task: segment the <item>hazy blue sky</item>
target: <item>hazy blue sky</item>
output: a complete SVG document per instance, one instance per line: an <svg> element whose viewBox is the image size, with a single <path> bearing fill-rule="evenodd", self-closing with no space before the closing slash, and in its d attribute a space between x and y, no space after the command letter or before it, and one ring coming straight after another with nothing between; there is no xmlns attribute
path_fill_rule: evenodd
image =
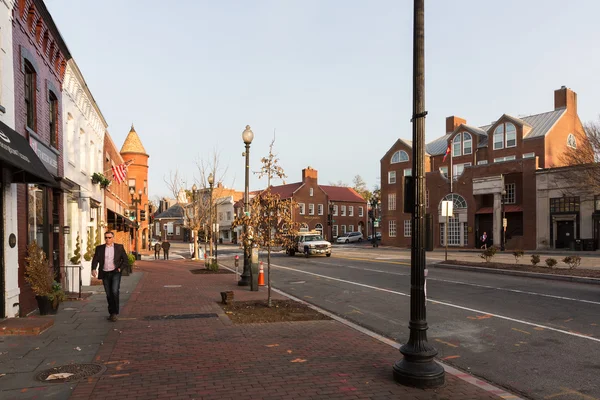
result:
<svg viewBox="0 0 600 400"><path fill-rule="evenodd" d="M412 0L267 0L211 1L189 0L166 1L142 0L45 0L48 7L108 123L110 135L120 148L133 122L150 157L150 197L169 195L163 178L177 169L191 186L198 174L197 161L219 151L221 165L228 167L224 185L244 190L244 168L242 132L248 123L256 134L251 149L251 170L257 170L276 129L275 149L291 183L301 180L301 169L309 165L318 170L320 184L341 181L351 184L354 175L361 175L370 188L379 183L380 159L397 138L411 139L412 81ZM445 116L458 115L474 126L486 125L505 113L520 116L553 110L553 91L564 85L578 92L579 115L584 123L597 118L600 111L600 23L600 0L495 0L426 0L426 74L427 142L445 134ZM267 184L252 175L250 189L262 188Z"/></svg>

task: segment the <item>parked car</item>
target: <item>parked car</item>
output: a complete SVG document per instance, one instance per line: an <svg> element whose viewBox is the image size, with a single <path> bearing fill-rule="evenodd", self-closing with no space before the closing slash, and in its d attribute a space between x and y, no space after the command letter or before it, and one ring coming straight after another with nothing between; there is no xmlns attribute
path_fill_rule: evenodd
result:
<svg viewBox="0 0 600 400"><path fill-rule="evenodd" d="M349 232L345 234L342 234L344 235L338 237L336 241L338 243L362 242L363 238L363 236L361 232Z"/></svg>
<svg viewBox="0 0 600 400"><path fill-rule="evenodd" d="M159 239L153 238L152 240L151 238L150 245L152 249L153 249L156 244L161 244L161 241Z"/></svg>
<svg viewBox="0 0 600 400"><path fill-rule="evenodd" d="M375 235L377 240L381 240L381 232L376 232L376 234ZM369 235L367 238L367 240L371 241L372 239L372 235Z"/></svg>

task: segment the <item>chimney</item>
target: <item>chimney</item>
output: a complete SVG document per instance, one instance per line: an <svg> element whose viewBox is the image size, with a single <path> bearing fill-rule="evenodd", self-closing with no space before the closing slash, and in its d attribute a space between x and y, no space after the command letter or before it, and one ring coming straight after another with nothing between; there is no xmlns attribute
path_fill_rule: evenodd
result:
<svg viewBox="0 0 600 400"><path fill-rule="evenodd" d="M570 111L576 114L577 112L577 94L573 91L565 86L563 86L559 89L555 90L554 94L555 110L561 108L566 108Z"/></svg>
<svg viewBox="0 0 600 400"><path fill-rule="evenodd" d="M458 126L462 124L466 124L466 120L463 119L455 116L451 116L446 118L446 133L450 133L454 131Z"/></svg>
<svg viewBox="0 0 600 400"><path fill-rule="evenodd" d="M317 182L318 174L317 170L313 169L312 167L308 166L308 167L302 170L302 183L306 182L307 179L313 179Z"/></svg>

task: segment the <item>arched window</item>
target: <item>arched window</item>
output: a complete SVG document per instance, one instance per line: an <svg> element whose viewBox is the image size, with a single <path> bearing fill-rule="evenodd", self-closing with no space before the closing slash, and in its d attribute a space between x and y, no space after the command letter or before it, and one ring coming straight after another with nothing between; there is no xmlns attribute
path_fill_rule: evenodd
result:
<svg viewBox="0 0 600 400"><path fill-rule="evenodd" d="M461 134L457 134L454 138L453 140L452 149L452 157L462 156L461 149Z"/></svg>
<svg viewBox="0 0 600 400"><path fill-rule="evenodd" d="M322 236L323 232L323 228L322 224L319 223L315 225L315 230L319 232Z"/></svg>
<svg viewBox="0 0 600 400"><path fill-rule="evenodd" d="M443 198L442 201L452 201L453 203L453 209L455 210L462 209L466 209L467 207L467 203L465 199L460 195L455 193L450 193ZM440 201L438 209L440 213L442 209L442 202Z"/></svg>
<svg viewBox="0 0 600 400"><path fill-rule="evenodd" d="M514 124L510 123L503 123L497 127L494 131L494 137L493 135L494 142L493 149L496 150L504 149L505 148L516 147L516 128Z"/></svg>
<svg viewBox="0 0 600 400"><path fill-rule="evenodd" d="M58 100L55 94L50 90L48 95L49 105L49 119L50 145L56 149L59 147L58 140L58 104Z"/></svg>
<svg viewBox="0 0 600 400"><path fill-rule="evenodd" d="M36 89L37 78L36 80L36 72L32 65L28 60L24 60L25 84L25 99L26 119L27 127L36 132Z"/></svg>
<svg viewBox="0 0 600 400"><path fill-rule="evenodd" d="M299 230L301 232L307 232L309 229L307 224L306 223L302 223Z"/></svg>
<svg viewBox="0 0 600 400"><path fill-rule="evenodd" d="M467 155L472 154L472 137L470 133L464 132L463 135L463 155Z"/></svg>
<svg viewBox="0 0 600 400"><path fill-rule="evenodd" d="M393 163L397 163L404 162L409 160L408 154L404 151L402 150L395 152L392 157L391 161L392 165Z"/></svg>
<svg viewBox="0 0 600 400"><path fill-rule="evenodd" d="M567 146L571 148L576 149L577 147L576 139L574 135L573 134L569 134L567 140Z"/></svg>

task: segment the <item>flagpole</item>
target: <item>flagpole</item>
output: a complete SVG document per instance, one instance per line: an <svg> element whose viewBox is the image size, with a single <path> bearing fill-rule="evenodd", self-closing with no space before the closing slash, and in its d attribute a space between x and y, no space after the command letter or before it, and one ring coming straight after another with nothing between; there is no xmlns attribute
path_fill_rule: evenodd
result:
<svg viewBox="0 0 600 400"><path fill-rule="evenodd" d="M124 164L127 168L132 162L133 164L134 159L130 160L124 163ZM104 175L106 175L106 173L111 172L112 172L112 167L109 169L104 171L103 174Z"/></svg>

